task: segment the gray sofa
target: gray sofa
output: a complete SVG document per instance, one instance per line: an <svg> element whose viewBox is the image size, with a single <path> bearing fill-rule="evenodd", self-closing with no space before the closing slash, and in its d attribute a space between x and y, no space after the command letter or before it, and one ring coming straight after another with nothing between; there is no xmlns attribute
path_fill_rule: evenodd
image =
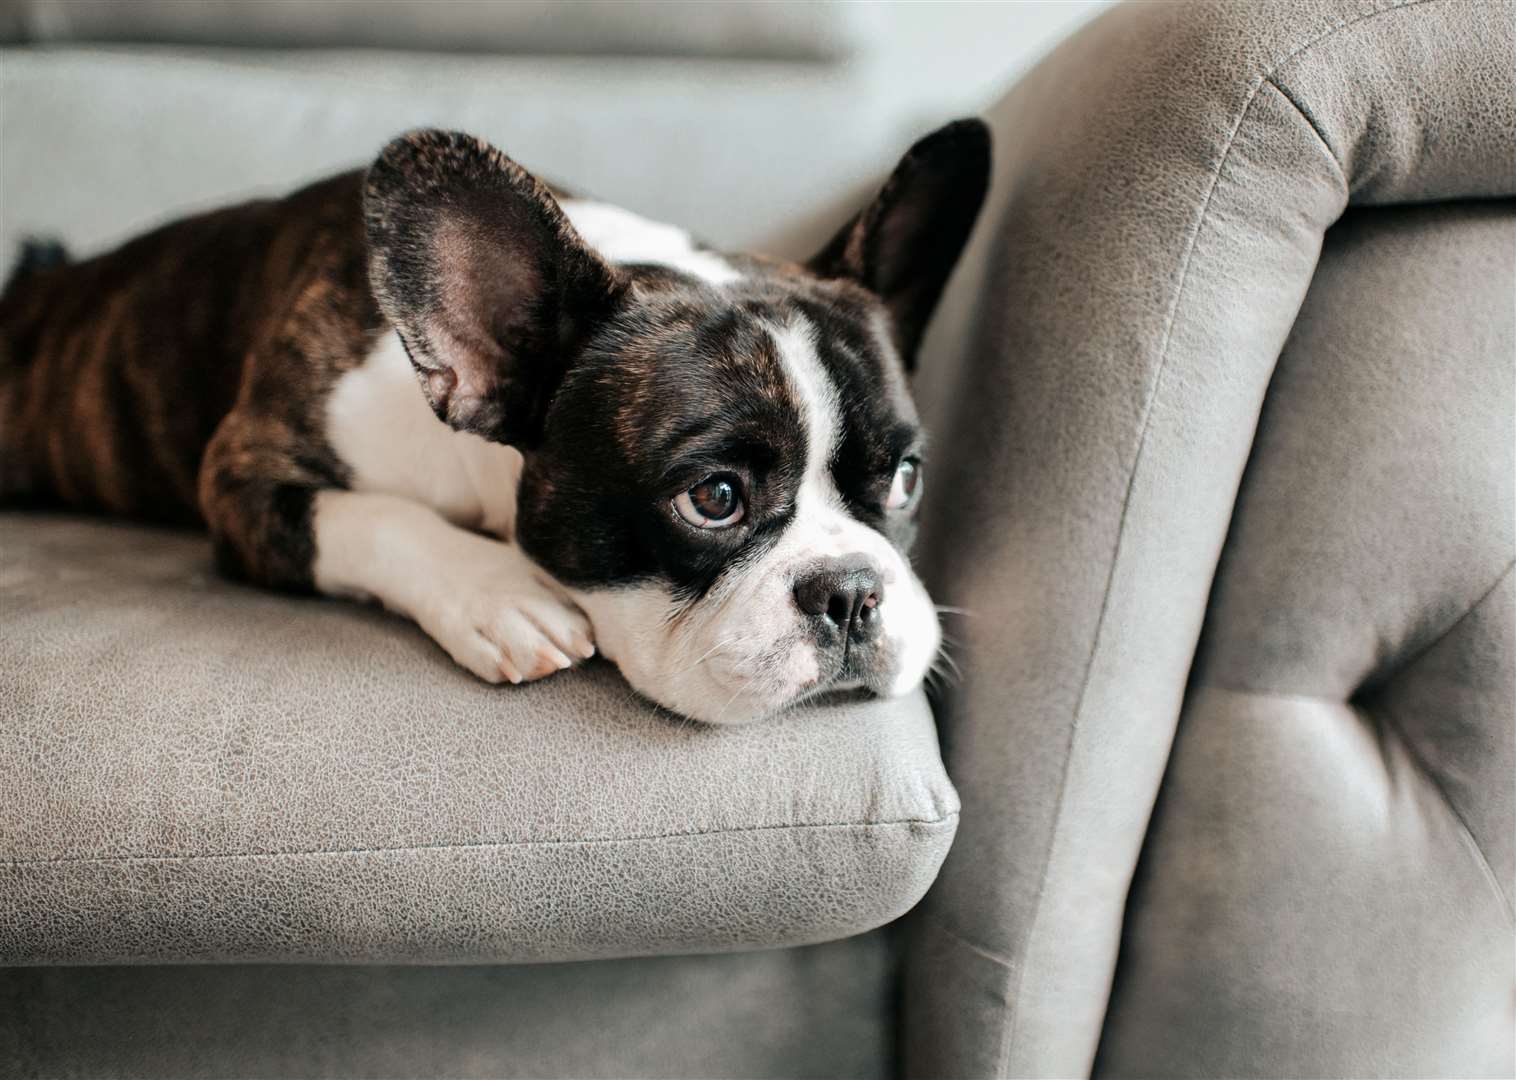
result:
<svg viewBox="0 0 1516 1080"><path fill-rule="evenodd" d="M990 109L998 160L991 202L928 338L917 389L935 437L920 561L939 602L965 609L948 627L963 678L936 701L837 703L734 732L684 726L638 702L604 666L508 691L475 684L411 628L372 610L261 594L216 580L201 537L61 516L0 515L0 965L0 1072L17 1075L938 1076L1511 1076L1516 885L1516 204L1516 30L1507 5L1451 0L1366 3L1118 7L1069 38ZM545 170L732 244L800 253L842 213L829 202L883 167L904 117L867 109L841 22L812 61L687 60L671 90L667 62L451 57L448 70L394 56L21 47L2 56L4 240L35 227L102 244L152 216L361 156L394 128L426 120L476 128ZM649 133L636 152L594 138L634 123Z"/></svg>

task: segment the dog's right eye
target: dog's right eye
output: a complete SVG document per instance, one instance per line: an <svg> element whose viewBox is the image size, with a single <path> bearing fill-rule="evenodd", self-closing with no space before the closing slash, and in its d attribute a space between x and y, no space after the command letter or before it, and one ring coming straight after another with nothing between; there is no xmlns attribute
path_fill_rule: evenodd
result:
<svg viewBox="0 0 1516 1080"><path fill-rule="evenodd" d="M674 498L671 503L675 511L685 522L699 529L718 529L730 527L741 521L745 512L740 479L733 474L721 473L708 476Z"/></svg>
<svg viewBox="0 0 1516 1080"><path fill-rule="evenodd" d="M902 460L897 467L886 502L886 510L901 510L913 505L920 493L922 485L922 464L919 458L912 456Z"/></svg>

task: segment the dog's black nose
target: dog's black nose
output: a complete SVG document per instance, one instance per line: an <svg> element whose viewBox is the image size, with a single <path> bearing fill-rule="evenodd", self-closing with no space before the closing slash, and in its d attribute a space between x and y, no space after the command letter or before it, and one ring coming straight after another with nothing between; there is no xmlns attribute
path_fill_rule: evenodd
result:
<svg viewBox="0 0 1516 1080"><path fill-rule="evenodd" d="M845 634L855 642L862 643L877 635L880 622L878 607L883 598L883 589L877 569L865 559L831 559L802 573L794 586L794 598L800 611L811 617L830 634Z"/></svg>

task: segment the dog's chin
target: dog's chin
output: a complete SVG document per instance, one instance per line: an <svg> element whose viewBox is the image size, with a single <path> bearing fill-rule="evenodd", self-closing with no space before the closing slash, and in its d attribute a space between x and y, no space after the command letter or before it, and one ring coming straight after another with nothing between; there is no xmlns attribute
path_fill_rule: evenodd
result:
<svg viewBox="0 0 1516 1080"><path fill-rule="evenodd" d="M851 647L844 655L818 646L811 628L797 621L776 627L772 618L733 617L708 621L678 606L664 587L645 583L608 589L570 590L573 599L592 621L599 653L616 664L622 675L641 696L682 717L716 726L740 725L762 720L800 705L846 693L895 698L918 689L942 643L934 611L923 590L898 590L899 607L885 617L895 619L872 645ZM740 608L745 611L772 610L772 606L755 601Z"/></svg>
<svg viewBox="0 0 1516 1080"><path fill-rule="evenodd" d="M788 690L777 691L763 686L763 677L712 679L710 698L690 701L683 693L665 694L665 688L633 686L656 703L689 719L713 726L737 726L767 719L800 707L823 707L845 703L901 696L911 693L921 685L925 672L915 676L900 674L884 679L862 678L844 669L829 678L815 679Z"/></svg>
<svg viewBox="0 0 1516 1080"><path fill-rule="evenodd" d="M623 676L642 697L683 718L714 726L739 726L764 720L805 705L818 707L848 701L893 697L911 693L921 684L935 646L915 671L873 669L863 675L851 664L829 664L807 645L795 644L779 656L755 663L742 658L711 655L702 662L670 662L642 640L640 647L627 651L619 647L629 638L614 631L598 626L602 655L616 664Z"/></svg>
<svg viewBox="0 0 1516 1080"><path fill-rule="evenodd" d="M835 673L822 674L813 651L795 647L767 662L755 663L717 653L691 664L672 659L685 650L669 650L670 656L660 662L655 650L643 649L632 655L621 653L613 646L602 650L639 694L681 717L714 726L738 726L761 721L831 692L840 682Z"/></svg>
<svg viewBox="0 0 1516 1080"><path fill-rule="evenodd" d="M692 696L685 687L638 686L634 680L633 687L654 703L687 719L711 726L740 726L768 719L802 706L819 706L849 700L861 700L882 696L856 679L836 679L811 682L789 691L775 691L762 676L750 677L734 676L728 679L710 678L709 694Z"/></svg>

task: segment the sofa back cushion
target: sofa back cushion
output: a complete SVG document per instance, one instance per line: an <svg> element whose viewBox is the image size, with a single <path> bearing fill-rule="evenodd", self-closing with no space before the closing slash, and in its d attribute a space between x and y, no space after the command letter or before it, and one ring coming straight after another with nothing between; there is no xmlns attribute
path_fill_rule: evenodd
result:
<svg viewBox="0 0 1516 1080"><path fill-rule="evenodd" d="M706 0L678 3L631 4L615 0L481 2L477 0L260 0L256 3L165 0L13 0L0 29L4 41L48 43L80 42L161 43L269 48L366 47L473 52L703 56L832 61L846 57L869 40L874 21L870 5Z"/></svg>
<svg viewBox="0 0 1516 1080"><path fill-rule="evenodd" d="M1510 1074L1512 1021L1511 899L1516 868L1516 718L1512 556L1516 549L1512 387L1516 382L1516 324L1510 298L1516 275L1516 212L1506 204L1353 211L1328 234L1320 268L1271 385L1220 566L1173 752L1128 907L1123 949L1097 1072L1109 1075L1256 1075L1371 1075L1476 1076Z"/></svg>

